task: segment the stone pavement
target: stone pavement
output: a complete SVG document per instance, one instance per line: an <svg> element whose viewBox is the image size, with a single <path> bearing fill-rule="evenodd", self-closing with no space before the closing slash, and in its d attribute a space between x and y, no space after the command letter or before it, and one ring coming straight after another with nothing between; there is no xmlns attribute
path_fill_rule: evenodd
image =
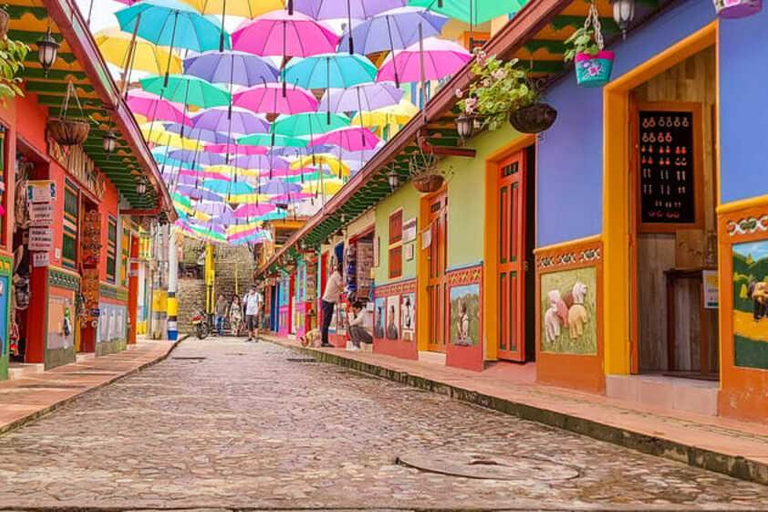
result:
<svg viewBox="0 0 768 512"><path fill-rule="evenodd" d="M185 340L167 360L80 398L46 417L0 437L0 510L111 508L117 510L157 508L300 509L585 510L768 510L768 487L727 477L507 415L307 358L292 350L269 343L248 344L238 339ZM468 473L476 478L445 473Z"/></svg>
<svg viewBox="0 0 768 512"><path fill-rule="evenodd" d="M82 394L104 385L153 363L166 356L174 345L166 341L150 341L141 340L135 345L131 345L126 351L63 366L38 374L33 374L20 379L0 382L0 434L10 430L51 411Z"/></svg>
<svg viewBox="0 0 768 512"><path fill-rule="evenodd" d="M522 375L503 372L503 364L481 373L447 367L443 364L406 360L368 352L352 352L341 349L302 348L296 341L266 335L267 340L328 362L420 388L435 391L469 402L562 428L666 458L763 484L768 484L768 424L742 421L672 410L534 383L529 373Z"/></svg>

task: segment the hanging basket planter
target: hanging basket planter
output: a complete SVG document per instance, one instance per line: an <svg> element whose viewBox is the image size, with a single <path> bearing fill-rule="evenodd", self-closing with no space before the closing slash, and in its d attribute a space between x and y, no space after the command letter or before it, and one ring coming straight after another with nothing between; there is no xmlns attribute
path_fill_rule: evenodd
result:
<svg viewBox="0 0 768 512"><path fill-rule="evenodd" d="M601 24L598 11L593 0L591 0L588 15L583 26L575 31L565 42L566 48L565 61L575 61L575 69L577 82L580 87L590 88L604 86L610 81L615 55L612 51L605 50Z"/></svg>
<svg viewBox="0 0 768 512"><path fill-rule="evenodd" d="M433 153L424 151L421 146L423 140L419 145L419 152L410 157L409 166L409 173L411 177L411 182L415 189L422 193L430 193L438 191L443 185L445 181L445 175L438 166L438 161L436 157Z"/></svg>
<svg viewBox="0 0 768 512"><path fill-rule="evenodd" d="M422 193L432 193L438 191L443 185L445 178L441 174L429 173L425 173L425 174L417 176L412 179L412 183L415 189Z"/></svg>
<svg viewBox="0 0 768 512"><path fill-rule="evenodd" d="M60 117L50 118L47 123L47 127L48 133L55 142L66 147L82 145L86 140L90 131L90 123L86 118L75 89L74 84L70 81L67 87L67 93L62 102L61 113ZM81 117L68 116L69 102L73 96L80 111Z"/></svg>
<svg viewBox="0 0 768 512"><path fill-rule="evenodd" d="M8 12L4 8L0 8L0 39L5 39L7 36L9 30L10 16Z"/></svg>
<svg viewBox="0 0 768 512"><path fill-rule="evenodd" d="M587 53L578 53L575 58L576 74L577 82L580 87L601 87L607 84L610 80L615 55L613 51L602 50L595 55L591 55Z"/></svg>
<svg viewBox="0 0 768 512"><path fill-rule="evenodd" d="M550 128L557 118L557 111L552 107L545 103L535 103L535 104L515 110L509 115L509 122L518 132L530 134L534 134L542 132Z"/></svg>
<svg viewBox="0 0 768 512"><path fill-rule="evenodd" d="M714 4L718 17L728 19L741 18L751 16L761 11L762 7L762 0L714 0Z"/></svg>

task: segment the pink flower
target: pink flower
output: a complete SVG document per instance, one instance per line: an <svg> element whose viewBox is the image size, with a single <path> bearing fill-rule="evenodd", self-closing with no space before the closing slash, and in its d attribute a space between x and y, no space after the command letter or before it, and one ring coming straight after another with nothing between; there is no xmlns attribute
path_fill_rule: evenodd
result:
<svg viewBox="0 0 768 512"><path fill-rule="evenodd" d="M455 96L458 98L462 98L464 94L464 92L462 89L458 88L457 88L455 92Z"/></svg>
<svg viewBox="0 0 768 512"><path fill-rule="evenodd" d="M506 70L503 68L499 68L501 69L498 69L492 73L492 77L497 80L500 80L506 77Z"/></svg>
<svg viewBox="0 0 768 512"><path fill-rule="evenodd" d="M465 105L469 108L474 108L474 107L477 103L477 98L469 98L465 101Z"/></svg>

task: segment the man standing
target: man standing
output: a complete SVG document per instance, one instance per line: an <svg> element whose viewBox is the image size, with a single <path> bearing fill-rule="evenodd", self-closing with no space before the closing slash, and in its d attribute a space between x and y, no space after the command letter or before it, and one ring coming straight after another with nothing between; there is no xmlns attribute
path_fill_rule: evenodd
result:
<svg viewBox="0 0 768 512"><path fill-rule="evenodd" d="M228 305L224 294L219 294L218 298L215 305L215 324L218 336L223 336L225 316L227 313Z"/></svg>
<svg viewBox="0 0 768 512"><path fill-rule="evenodd" d="M336 267L329 278L321 301L322 323L321 333L322 339L321 347L333 347L329 342L329 329L334 312L335 306L339 301L342 293L344 284L341 272L342 268L341 263L337 263Z"/></svg>
<svg viewBox="0 0 768 512"><path fill-rule="evenodd" d="M263 309L263 298L260 292L258 292L255 284L253 284L244 299L244 303L246 323L246 327L248 331L248 341L253 341L258 342L260 316Z"/></svg>

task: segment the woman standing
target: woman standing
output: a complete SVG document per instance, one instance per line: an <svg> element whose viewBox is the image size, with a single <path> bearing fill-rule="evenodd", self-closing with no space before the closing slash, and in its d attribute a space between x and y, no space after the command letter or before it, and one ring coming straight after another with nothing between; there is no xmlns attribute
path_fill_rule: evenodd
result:
<svg viewBox="0 0 768 512"><path fill-rule="evenodd" d="M232 332L233 336L240 336L242 327L243 316L242 305L239 297L236 293L233 297L230 307L229 314L229 319Z"/></svg>

